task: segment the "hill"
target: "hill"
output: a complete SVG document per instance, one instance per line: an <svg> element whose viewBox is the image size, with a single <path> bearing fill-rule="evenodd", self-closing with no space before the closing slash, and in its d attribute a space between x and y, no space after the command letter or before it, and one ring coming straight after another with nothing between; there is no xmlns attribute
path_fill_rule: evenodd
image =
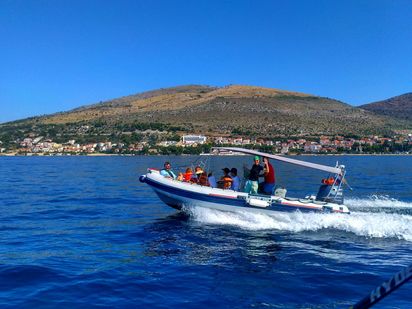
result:
<svg viewBox="0 0 412 309"><path fill-rule="evenodd" d="M385 100L367 104L360 106L360 108L370 111L378 115L384 115L404 120L412 121L412 93L407 93L402 95L390 98Z"/></svg>
<svg viewBox="0 0 412 309"><path fill-rule="evenodd" d="M232 85L224 87L215 87L195 85L190 85L150 91L78 108L70 111L26 119L15 122L0 125L0 132L20 130L26 132L39 128L49 136L57 135L66 136L73 134L86 126L88 131L96 135L111 135L153 128L185 132L209 134L233 134L268 137L275 136L318 136L322 134L329 135L356 135L388 133L400 124L385 115L379 115L367 110L353 107L345 103L333 99L301 93L261 87Z"/></svg>

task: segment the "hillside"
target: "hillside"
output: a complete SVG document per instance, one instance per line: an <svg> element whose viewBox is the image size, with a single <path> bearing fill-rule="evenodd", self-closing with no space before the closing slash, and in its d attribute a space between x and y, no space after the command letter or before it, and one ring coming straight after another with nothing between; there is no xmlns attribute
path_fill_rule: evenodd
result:
<svg viewBox="0 0 412 309"><path fill-rule="evenodd" d="M385 100L367 104L360 106L360 108L370 111L378 115L384 115L396 118L403 120L407 120L412 121L412 93L407 93L402 95L390 98Z"/></svg>
<svg viewBox="0 0 412 309"><path fill-rule="evenodd" d="M80 126L85 125L99 128L99 134L114 134L120 131L132 131L144 124L162 123L184 132L194 132L206 134L229 134L271 136L298 136L327 134L358 135L374 133L378 134L388 132L398 124L388 117L377 115L367 110L356 108L342 102L328 98L301 93L261 87L232 85L224 87L217 87L190 85L156 90L142 93L78 108L71 111L27 119L16 122L0 125L0 130L13 127L50 126L69 127L73 130Z"/></svg>

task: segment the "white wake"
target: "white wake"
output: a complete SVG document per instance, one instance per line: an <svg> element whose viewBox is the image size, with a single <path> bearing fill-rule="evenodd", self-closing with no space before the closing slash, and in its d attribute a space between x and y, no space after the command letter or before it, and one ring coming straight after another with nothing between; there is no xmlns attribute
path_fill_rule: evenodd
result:
<svg viewBox="0 0 412 309"><path fill-rule="evenodd" d="M378 210L385 209L400 210L404 209L408 210L408 209L412 210L412 203L405 202L392 198L387 195L372 195L367 198L353 198L345 199L345 204L352 210L363 209Z"/></svg>
<svg viewBox="0 0 412 309"><path fill-rule="evenodd" d="M408 208L412 209L412 203L401 202L396 200L382 200L382 198L370 198L366 199L356 199L348 200L346 204L350 207L351 214L327 214L292 212L274 212L270 214L256 214L241 210L234 212L224 212L215 210L200 208L190 209L191 217L196 221L209 224L231 225L250 230L277 230L288 231L297 233L305 231L318 231L324 229L331 229L357 234L355 235L376 238L394 238L412 241L412 215L399 213L357 211L358 208L364 208L366 204L371 208Z"/></svg>

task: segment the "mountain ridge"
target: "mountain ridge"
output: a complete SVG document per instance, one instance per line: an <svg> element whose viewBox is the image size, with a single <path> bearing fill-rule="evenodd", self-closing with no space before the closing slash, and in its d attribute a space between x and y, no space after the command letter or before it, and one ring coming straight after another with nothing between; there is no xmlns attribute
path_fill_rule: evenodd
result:
<svg viewBox="0 0 412 309"><path fill-rule="evenodd" d="M388 99L370 103L359 106L361 108L370 111L374 112L376 114L389 116L394 117L398 119L405 120L412 120L412 91L401 95L389 98Z"/></svg>
<svg viewBox="0 0 412 309"><path fill-rule="evenodd" d="M25 125L55 125L76 124L104 125L109 135L115 132L115 127L127 127L133 129L133 124L140 123L160 123L180 126L187 132L209 133L213 134L222 133L228 134L233 133L246 135L251 134L261 134L266 136L281 135L385 134L394 129L408 126L407 118L401 121L395 120L389 115L377 113L373 110L356 107L334 99L303 93L264 87L240 85L231 85L220 87L201 85L184 85L175 87L157 89L118 98L90 105L86 105L64 112L29 118L6 124L11 125L19 123Z"/></svg>

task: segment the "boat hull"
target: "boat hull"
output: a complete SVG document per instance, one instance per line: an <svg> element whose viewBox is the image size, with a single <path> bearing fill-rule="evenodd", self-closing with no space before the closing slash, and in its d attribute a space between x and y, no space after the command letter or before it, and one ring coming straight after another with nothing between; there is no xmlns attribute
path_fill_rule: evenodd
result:
<svg viewBox="0 0 412 309"><path fill-rule="evenodd" d="M182 182L168 178L163 177L158 171L149 169L148 173L140 177L141 181L149 185L163 202L169 206L179 210L187 208L198 207L214 209L224 211L233 211L244 210L256 213L269 213L275 211L303 211L350 213L346 206L330 203L307 200L258 195L250 195L247 193L208 187Z"/></svg>

